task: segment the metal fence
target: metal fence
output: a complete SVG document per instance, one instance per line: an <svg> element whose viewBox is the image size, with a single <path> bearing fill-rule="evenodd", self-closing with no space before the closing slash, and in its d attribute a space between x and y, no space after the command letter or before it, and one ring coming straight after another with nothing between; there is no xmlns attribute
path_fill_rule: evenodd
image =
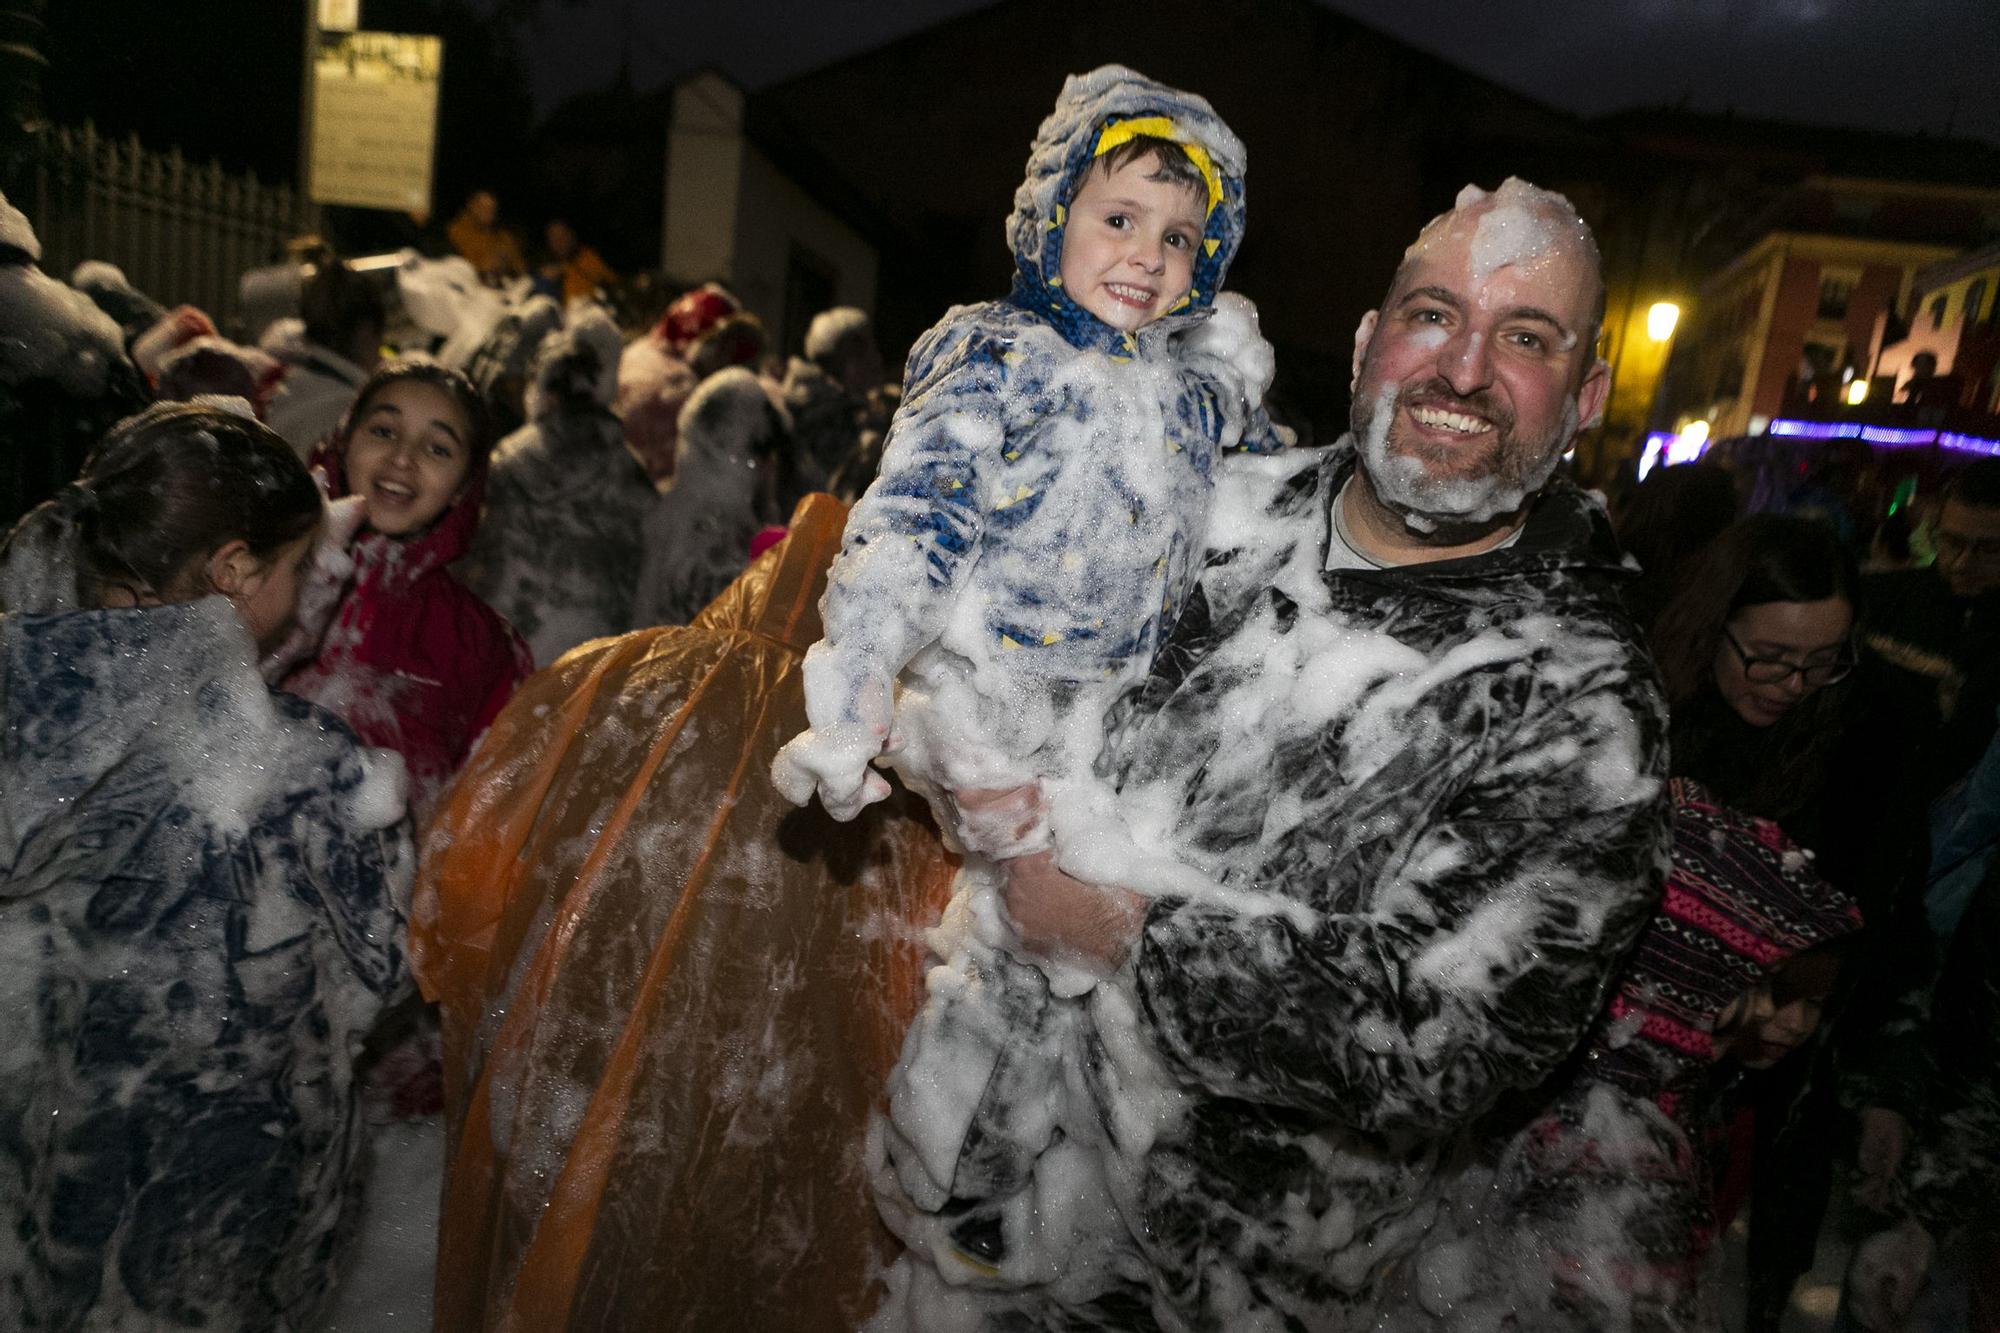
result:
<svg viewBox="0 0 2000 1333"><path fill-rule="evenodd" d="M121 141L100 134L87 121L80 129L54 128L46 131L11 199L33 222L44 249L43 269L62 278L86 258L116 263L136 287L165 304L194 303L226 325L237 312L239 278L247 270L282 257L286 243L301 229L301 211L290 187L265 185L251 175L226 173L217 163L191 164L176 149L161 153L144 147L135 136Z"/></svg>

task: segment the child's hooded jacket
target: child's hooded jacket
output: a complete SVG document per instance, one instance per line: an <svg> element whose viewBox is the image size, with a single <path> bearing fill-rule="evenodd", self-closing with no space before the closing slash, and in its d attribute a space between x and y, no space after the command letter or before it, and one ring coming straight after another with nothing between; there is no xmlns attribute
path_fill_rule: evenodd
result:
<svg viewBox="0 0 2000 1333"><path fill-rule="evenodd" d="M1003 651L1010 671L1041 681L1097 681L1150 661L1161 630L1178 613L1202 539L1211 468L1224 448L1275 449L1280 443L1258 404L1264 386L1220 355L1196 349L1244 225L1244 148L1204 101L1112 65L1071 79L1037 137L1006 229L1017 267L1012 292L1002 301L954 308L914 345L878 479L854 510L830 584L816 674L842 681L837 716L814 715L815 728L854 718L858 698L882 693L913 653L945 632L949 609L963 597L981 606L976 625L959 623L945 643L970 658ZM1203 172L1211 202L1186 301L1178 311L1128 335L1097 320L1062 289L1060 269L1068 202L1101 152L1138 133L1180 142ZM1247 343L1264 348L1246 315Z"/></svg>
<svg viewBox="0 0 2000 1333"><path fill-rule="evenodd" d="M473 744L533 666L526 644L506 620L450 574L447 567L466 553L479 526L487 471L486 460L476 459L462 492L426 532L401 540L365 530L352 546L355 576L315 658L284 678L283 688L339 714L367 743L402 753L410 775L412 808L422 823ZM328 446L314 454L313 465L324 470L333 498L347 494L347 485L338 447Z"/></svg>

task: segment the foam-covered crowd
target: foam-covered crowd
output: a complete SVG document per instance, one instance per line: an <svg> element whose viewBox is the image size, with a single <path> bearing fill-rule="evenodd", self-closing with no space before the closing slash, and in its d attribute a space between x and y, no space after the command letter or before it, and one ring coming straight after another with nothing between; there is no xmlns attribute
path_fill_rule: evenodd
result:
<svg viewBox="0 0 2000 1333"><path fill-rule="evenodd" d="M49 275L30 217L0 211L0 953L0 1322L19 1329L1775 1330L1827 1245L1848 1258L1839 1326L2000 1328L2000 1257L1982 1203L2000 1183L2000 459L1952 464L1889 533L1856 530L1867 460L1772 476L1749 441L1603 498L1565 466L1607 401L1602 263L1589 225L1563 196L1515 178L1466 189L1416 236L1353 333L1350 430L1312 446L1269 396L1282 366L1227 272L1247 232L1246 147L1203 98L1111 65L1070 79L1036 134L1006 224L1011 290L941 314L892 384L863 311L822 311L788 359L723 283L698 285L635 320L618 276L561 220L534 270L483 191L450 228L450 252L358 270L322 244L300 250L294 313L225 338L205 311L163 307L104 261Z"/></svg>

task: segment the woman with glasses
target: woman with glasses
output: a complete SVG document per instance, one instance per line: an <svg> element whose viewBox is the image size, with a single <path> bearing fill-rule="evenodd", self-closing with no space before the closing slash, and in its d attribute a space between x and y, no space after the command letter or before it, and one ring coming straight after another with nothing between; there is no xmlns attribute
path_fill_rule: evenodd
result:
<svg viewBox="0 0 2000 1333"><path fill-rule="evenodd" d="M1709 546L1653 625L1652 642L1670 700L1671 773L1700 782L1719 803L1743 814L1774 820L1800 847L1816 853L1816 871L1862 906L1864 920L1875 923L1873 887L1856 876L1839 838L1847 786L1837 781L1852 703L1859 582L1855 564L1830 527L1806 518L1764 514L1740 519ZM1724 1219L1748 1192L1752 1204L1746 1329L1776 1330L1797 1273L1810 1263L1842 1124L1815 1043L1745 1075L1733 1099L1739 1106L1719 1189ZM1822 994L1834 985L1830 974L1819 979Z"/></svg>
<svg viewBox="0 0 2000 1333"><path fill-rule="evenodd" d="M1821 808L1833 749L1840 737L1846 682L1855 666L1856 569L1830 528L1802 518L1757 514L1734 524L1713 542L1654 624L1652 640L1672 710L1671 743L1674 776L1695 778L1731 808L1779 821L1803 846L1816 847L1823 831Z"/></svg>

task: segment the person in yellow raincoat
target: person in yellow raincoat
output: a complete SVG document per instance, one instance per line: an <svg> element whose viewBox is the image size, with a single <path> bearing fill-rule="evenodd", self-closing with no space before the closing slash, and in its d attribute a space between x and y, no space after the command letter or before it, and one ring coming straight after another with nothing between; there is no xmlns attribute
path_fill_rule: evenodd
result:
<svg viewBox="0 0 2000 1333"><path fill-rule="evenodd" d="M850 825L784 803L766 776L775 750L805 724L799 663L821 631L816 607L845 517L844 505L813 495L797 510L791 531L689 626L644 630L583 645L525 684L495 722L430 829L412 922L412 955L425 995L442 1006L449 1150L436 1282L435 1328L448 1331L653 1329L848 1330L871 1311L893 1242L875 1215L863 1174L861 1140L922 991L922 934L946 899L953 867L919 802L899 795Z"/></svg>

